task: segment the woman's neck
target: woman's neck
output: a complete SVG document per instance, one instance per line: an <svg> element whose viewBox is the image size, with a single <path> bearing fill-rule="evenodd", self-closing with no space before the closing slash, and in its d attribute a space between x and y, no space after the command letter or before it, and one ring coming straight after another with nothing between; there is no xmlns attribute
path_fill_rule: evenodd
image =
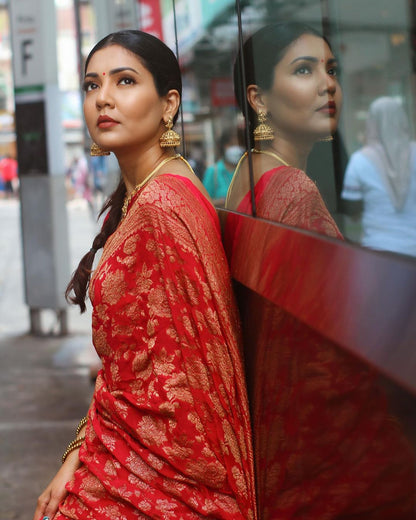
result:
<svg viewBox="0 0 416 520"><path fill-rule="evenodd" d="M116 155L120 168L124 182L126 186L127 194L130 194L137 185L144 181L149 174L167 157L175 155L174 151L170 151L163 150L159 147L153 147L146 150L140 151L135 150L130 153L116 153Z"/></svg>
<svg viewBox="0 0 416 520"><path fill-rule="evenodd" d="M284 138L276 138L274 141L262 147L265 150L269 149L270 151L275 153L291 166L304 171L306 170L308 156L313 145L308 145L283 139Z"/></svg>

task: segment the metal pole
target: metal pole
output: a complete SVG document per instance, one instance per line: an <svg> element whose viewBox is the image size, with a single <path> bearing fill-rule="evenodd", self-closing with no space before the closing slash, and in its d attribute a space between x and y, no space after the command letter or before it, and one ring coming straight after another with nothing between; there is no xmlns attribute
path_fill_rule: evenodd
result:
<svg viewBox="0 0 416 520"><path fill-rule="evenodd" d="M74 0L74 15L75 19L76 41L78 64L79 92L81 105L82 103L84 95L82 86L83 84L83 78L84 60L82 52L83 43L82 32L82 28L80 12L81 8L81 0ZM90 139L88 131L83 117L82 122L83 144L85 148Z"/></svg>
<svg viewBox="0 0 416 520"><path fill-rule="evenodd" d="M245 130L248 155L249 177L251 197L252 211L253 217L256 217L256 211L254 174L253 169L252 156L250 144L250 136L249 134L250 130L248 122L248 102L247 97L245 94L243 97L244 110L246 121ZM238 37L240 60L240 65L242 73L243 88L243 92L247 93L247 86L245 80L245 69L244 60L243 41L242 20L240 0L236 0L236 8L238 23Z"/></svg>

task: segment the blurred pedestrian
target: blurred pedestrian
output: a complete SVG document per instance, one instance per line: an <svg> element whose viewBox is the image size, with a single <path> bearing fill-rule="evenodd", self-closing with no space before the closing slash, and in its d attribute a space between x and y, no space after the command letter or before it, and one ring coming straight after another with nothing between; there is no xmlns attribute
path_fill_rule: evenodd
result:
<svg viewBox="0 0 416 520"><path fill-rule="evenodd" d="M343 208L347 214L361 219L362 227L361 244L372 249L391 251L416 257L416 142L411 140L409 124L402 103L395 98L384 96L372 102L369 109L366 128L366 143L364 147L352 154L346 169L343 190L341 196L345 203Z"/></svg>
<svg viewBox="0 0 416 520"><path fill-rule="evenodd" d="M92 175L89 169L88 161L84 154L82 155L76 159L75 159L72 171L72 175L76 196L77 196L83 199L87 202L91 214L94 214L93 197L93 191L92 187L93 183Z"/></svg>
<svg viewBox="0 0 416 520"><path fill-rule="evenodd" d="M0 176L2 179L4 187L4 191L6 198L11 198L17 196L18 190L18 164L16 160L11 155L7 155L0 160Z"/></svg>

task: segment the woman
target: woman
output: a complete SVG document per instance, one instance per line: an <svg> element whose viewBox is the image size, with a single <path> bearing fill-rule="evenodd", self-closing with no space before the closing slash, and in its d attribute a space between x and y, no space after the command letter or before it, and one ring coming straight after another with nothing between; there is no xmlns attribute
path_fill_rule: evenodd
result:
<svg viewBox="0 0 416 520"><path fill-rule="evenodd" d="M370 368L281 308L275 306L251 291L245 292L241 307L248 374L252 410L258 511L261 519L379 520L415 518L414 457L396 422L388 415L384 398L376 383L376 376ZM254 213L259 217L337 238L342 238L315 185L305 174L308 155L316 142L332 135L336 130L342 98L337 72L337 62L327 41L311 28L299 23L281 23L262 28L245 42L243 56L238 56L235 67L235 86L238 102L248 120L255 147L252 151L254 197L251 197L247 153L241 160L229 191L227 207L248 214ZM263 236L256 236L255 220L229 214L226 222L225 237L233 272L251 255L268 249ZM265 258L264 278L272 281L279 264L279 258ZM301 274L291 281L291 291L307 290L307 281Z"/></svg>
<svg viewBox="0 0 416 520"><path fill-rule="evenodd" d="M90 251L82 260L69 285L67 295L84 310L87 286L93 306L93 341L102 363L88 417L82 420L77 430L77 439L66 450L62 467L40 498L34 519L134 519L255 518L250 448L250 426L238 342L238 327L225 257L221 246L218 220L202 186L183 158L173 152L179 137L171 128L177 116L181 92L180 70L174 54L157 38L139 31L123 31L108 35L93 48L86 62L84 113L89 131L94 141L93 152L112 151L120 164L122 179L106 206L108 216ZM103 253L90 282L89 278L95 253L103 246Z"/></svg>
<svg viewBox="0 0 416 520"><path fill-rule="evenodd" d="M366 145L360 150L352 154L346 170L342 197L346 202L346 211L353 216L358 216L362 211L362 226L363 234L361 242L364 246L380 250L387 250L416 257L416 144L411 141L409 125L403 106L397 99L385 96L374 100L370 106L367 120Z"/></svg>

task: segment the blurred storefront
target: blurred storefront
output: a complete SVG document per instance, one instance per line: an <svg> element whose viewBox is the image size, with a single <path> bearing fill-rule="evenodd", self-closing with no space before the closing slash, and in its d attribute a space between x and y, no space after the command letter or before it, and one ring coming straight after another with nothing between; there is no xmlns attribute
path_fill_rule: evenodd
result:
<svg viewBox="0 0 416 520"><path fill-rule="evenodd" d="M344 92L344 106L341 130L346 151L349 155L362 144L366 113L371 100L380 95L396 96L402 99L413 126L414 114L414 30L415 7L413 0L400 0L394 3L384 0L376 2L353 0L245 0L240 2L243 34L247 35L268 22L280 20L301 20L318 27L323 27L330 36L342 66L342 84ZM232 84L232 66L238 45L238 28L235 2L231 0L196 1L192 0L137 0L136 19L127 19L125 26L138 27L164 39L178 54L184 74L183 118L187 153L202 155L205 163L212 163L217 154L215 143L225 126L238 126L240 116L234 100ZM97 31L97 19L112 15L101 8L98 17L96 6L92 0L56 0L58 35L59 82L62 95L62 116L68 160L78 146L82 146L83 128L79 82L80 63L77 42L75 8L79 11L81 54L84 58L96 39ZM14 105L11 66L10 39L7 2L3 0L0 4L0 155L10 152L14 155L13 112ZM112 0L118 9L122 9L123 1ZM323 186L324 191L330 193L330 188Z"/></svg>

